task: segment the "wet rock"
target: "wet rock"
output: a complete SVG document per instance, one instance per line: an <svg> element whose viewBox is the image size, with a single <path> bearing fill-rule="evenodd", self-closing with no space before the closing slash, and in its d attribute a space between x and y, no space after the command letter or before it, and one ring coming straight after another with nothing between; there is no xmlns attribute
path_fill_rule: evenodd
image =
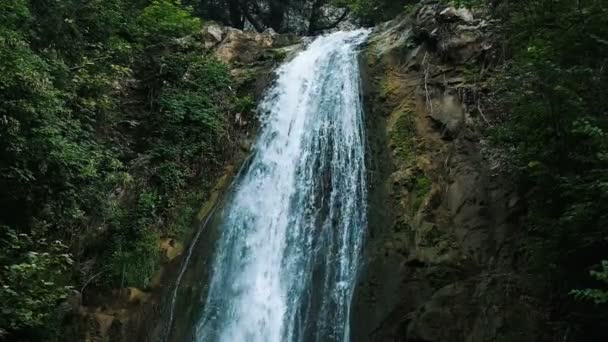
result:
<svg viewBox="0 0 608 342"><path fill-rule="evenodd" d="M269 49L284 47L289 45L298 44L298 39L292 35L284 35L278 34L270 29L261 33L250 31L245 31L232 28L226 28L224 32L224 37L220 44L214 49L214 55L220 60L227 63L238 63L249 64L261 60Z"/></svg>
<svg viewBox="0 0 608 342"><path fill-rule="evenodd" d="M457 9L453 7L447 7L440 12L439 15L442 20L450 22L451 21L462 21L468 23L470 23L474 21L473 15L469 9L463 8L459 8Z"/></svg>
<svg viewBox="0 0 608 342"><path fill-rule="evenodd" d="M167 261L172 261L179 256L184 252L184 248L183 244L172 238L168 238L164 239L161 239L160 244L159 242L161 252Z"/></svg>
<svg viewBox="0 0 608 342"><path fill-rule="evenodd" d="M427 44L435 49L439 50L444 58L455 64L461 64L469 62L474 62L481 57L483 52L489 50L494 45L492 32L493 26L490 21L483 17L475 18L470 10L463 8L446 7L433 2L423 5L417 12L412 25L416 39Z"/></svg>
<svg viewBox="0 0 608 342"><path fill-rule="evenodd" d="M145 292L140 289L132 287L130 287L123 290L123 294L125 298L124 298L126 302L134 304L140 304L149 300L150 298L150 294Z"/></svg>
<svg viewBox="0 0 608 342"><path fill-rule="evenodd" d="M264 30L263 34L266 34L272 36L276 36L277 34L277 32L272 28L266 28L268 29Z"/></svg>
<svg viewBox="0 0 608 342"><path fill-rule="evenodd" d="M444 137L452 138L457 134L464 122L465 114L462 105L455 95L445 94L436 98L431 101L430 112L430 117L438 123L441 127Z"/></svg>
<svg viewBox="0 0 608 342"><path fill-rule="evenodd" d="M201 32L202 39L205 47L210 48L217 45L223 40L224 32L224 28L217 24L211 24L204 27Z"/></svg>

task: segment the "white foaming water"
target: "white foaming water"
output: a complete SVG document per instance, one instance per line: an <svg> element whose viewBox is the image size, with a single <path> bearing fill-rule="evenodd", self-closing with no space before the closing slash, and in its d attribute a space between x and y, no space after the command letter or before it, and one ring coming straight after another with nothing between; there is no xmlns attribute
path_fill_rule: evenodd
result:
<svg viewBox="0 0 608 342"><path fill-rule="evenodd" d="M202 315L195 332L196 341L249 342L319 341L348 341L350 308L367 221L366 212L367 197L364 126L360 95L360 78L357 47L367 38L368 30L339 32L316 39L307 49L279 69L277 82L267 94L260 108L265 112L261 134L256 144L251 164L235 185L235 191L222 215L222 236L218 242L211 281Z"/></svg>

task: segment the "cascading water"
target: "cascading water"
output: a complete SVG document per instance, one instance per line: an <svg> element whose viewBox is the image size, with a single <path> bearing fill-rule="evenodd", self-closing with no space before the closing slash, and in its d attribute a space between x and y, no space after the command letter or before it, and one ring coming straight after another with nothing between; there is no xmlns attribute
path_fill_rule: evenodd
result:
<svg viewBox="0 0 608 342"><path fill-rule="evenodd" d="M348 341L350 308L366 226L366 206L367 202L364 123L360 95L360 81L357 48L368 36L367 30L339 32L316 39L307 49L280 68L277 83L267 94L261 106L264 116L261 134L256 144L251 162L235 185L234 192L222 214L220 230L222 234L216 249L213 270L203 311L195 332L196 341L255 342L313 341Z"/></svg>

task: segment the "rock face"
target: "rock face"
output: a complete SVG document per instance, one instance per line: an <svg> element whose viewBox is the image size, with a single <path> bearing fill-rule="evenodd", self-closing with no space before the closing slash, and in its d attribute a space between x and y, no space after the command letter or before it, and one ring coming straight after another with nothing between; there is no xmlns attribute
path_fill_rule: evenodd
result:
<svg viewBox="0 0 608 342"><path fill-rule="evenodd" d="M518 218L521 214L516 191L493 163L490 153L485 153L483 137L478 131L487 123L478 99L485 90L465 77L465 70L481 70L494 59L492 22L477 14L427 1L411 16L397 19L377 28L364 52L363 63L370 151L370 234L365 256L368 260L356 292L353 317L353 335L356 341L476 342L487 341L521 342L542 340L542 324L545 313L532 291L534 278L526 273L519 254L521 235Z"/></svg>
<svg viewBox="0 0 608 342"><path fill-rule="evenodd" d="M232 75L235 79L238 86L248 91L252 91L256 96L260 96L272 79L272 71L277 64L287 58L301 47L301 38L291 34L277 34L271 28L261 33L254 31L245 31L229 27L225 27L211 22L201 29L200 37L204 46L210 50L217 59L230 65Z"/></svg>

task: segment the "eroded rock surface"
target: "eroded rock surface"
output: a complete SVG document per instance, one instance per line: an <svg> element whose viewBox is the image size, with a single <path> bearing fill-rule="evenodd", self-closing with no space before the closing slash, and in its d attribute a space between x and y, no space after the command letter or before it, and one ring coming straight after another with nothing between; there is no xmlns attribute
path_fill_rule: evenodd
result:
<svg viewBox="0 0 608 342"><path fill-rule="evenodd" d="M371 159L370 234L366 255L368 260L357 291L354 311L353 332L356 341L423 341L427 342L542 341L543 308L532 293L534 279L527 273L519 258L520 226L516 192L499 170L494 168L488 155L482 152L484 144L480 130L486 123L478 98L484 94L483 86L474 84L467 75L467 70L483 71L495 57L495 39L492 33L492 21L482 14L449 7L427 0L411 17L403 17L379 27L371 38L363 57Z"/></svg>

